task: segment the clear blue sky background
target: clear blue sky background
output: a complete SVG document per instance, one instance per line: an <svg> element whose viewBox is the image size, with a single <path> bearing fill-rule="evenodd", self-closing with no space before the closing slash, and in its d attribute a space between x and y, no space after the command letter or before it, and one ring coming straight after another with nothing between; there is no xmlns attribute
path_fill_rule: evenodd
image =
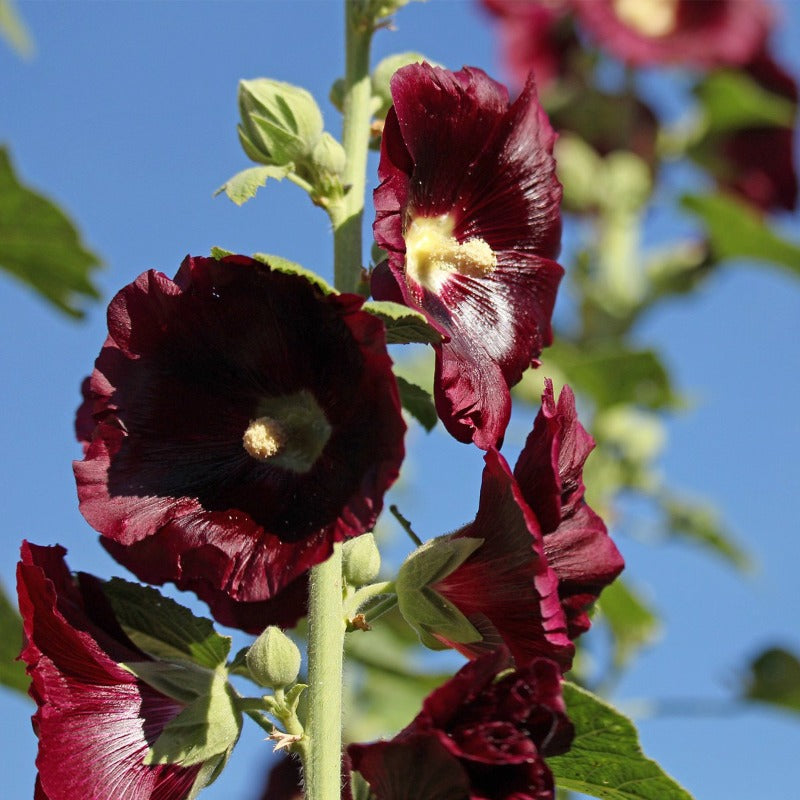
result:
<svg viewBox="0 0 800 800"><path fill-rule="evenodd" d="M326 219L293 186L273 186L241 209L211 192L247 163L235 138L237 80L266 75L308 87L322 104L330 130L338 133L338 116L327 102L328 87L341 70L342 21L339 2L26 2L20 6L37 43L38 56L25 63L0 46L1 95L0 140L8 144L23 180L63 203L107 265L99 278L106 300L144 269L156 268L173 275L185 253L206 254L214 244L242 252L272 251L330 275L330 239ZM640 341L662 347L679 383L697 400L694 410L669 422L670 441L662 466L672 484L712 499L760 562L760 570L746 581L713 559L679 545L653 547L620 538L630 578L664 613L664 636L622 681L615 701L631 709L638 698L726 698L745 659L764 646L779 642L800 651L799 548L795 504L800 490L798 396L799 283L772 269L739 265L725 270L691 300L667 306L638 331ZM105 576L124 572L106 557L78 512L70 463L80 453L71 431L81 378L89 371L105 335L104 304L91 308L83 325L65 320L23 288L4 277L0 279L0 418L2 509L0 576L11 587L20 538L68 546L70 566ZM726 716L677 716L638 720L645 749L701 800L793 797L800 749L800 718L754 709ZM376 35L375 57L414 48L446 66L477 65L501 76L491 27L471 2L431 2L403 9L395 31ZM453 529L473 516L481 466L479 454L439 436L424 443L420 429L411 429L409 446L423 446L426 460L408 475L405 491L414 495L417 527L426 537ZM4 797L32 797L36 743L29 723L30 703L0 689ZM229 769L204 797L257 800L268 746L254 727L249 727ZM784 61L800 74L800 4L788 4L775 41ZM800 240L799 222L786 218L786 229Z"/></svg>

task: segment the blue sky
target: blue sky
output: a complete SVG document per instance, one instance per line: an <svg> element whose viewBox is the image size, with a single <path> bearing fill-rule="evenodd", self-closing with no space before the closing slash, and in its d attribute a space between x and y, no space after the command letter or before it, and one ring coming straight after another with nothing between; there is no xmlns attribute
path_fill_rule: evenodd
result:
<svg viewBox="0 0 800 800"><path fill-rule="evenodd" d="M214 244L245 253L264 251L280 254L330 276L331 248L327 219L292 185L274 185L240 209L211 192L247 163L236 139L236 84L240 78L267 76L306 86L321 103L329 129L338 134L338 116L327 101L328 87L341 71L342 22L339 2L27 2L19 5L37 44L38 55L27 63L0 47L3 82L0 133L25 181L61 202L79 223L86 240L107 263L98 277L106 300L146 268L173 274L186 253L206 254ZM631 710L640 698L725 698L746 658L767 644L782 643L800 651L799 542L794 504L800 488L798 407L799 283L768 267L737 265L723 271L691 299L664 307L637 331L640 341L662 348L678 382L696 402L692 410L669 421L669 444L661 465L671 484L714 501L760 563L758 572L746 580L705 555L677 545L651 546L620 538L630 578L663 612L664 635L621 682L615 700ZM82 325L64 319L5 276L0 279L0 408L2 515L0 577L10 588L20 540L66 545L70 566L105 576L124 573L103 552L78 512L70 462L80 454L71 432L80 381L89 370L105 336L105 304L92 307ZM699 798L733 800L790 795L800 743L800 722L777 712L755 709L727 716L686 715L638 720L645 749ZM382 31L375 38L375 58L413 48L450 68L476 64L501 78L492 28L471 2L432 2L407 6L397 17L396 31ZM440 436L427 440L419 429L411 429L409 447L423 451L405 486L420 510L418 528L426 537L453 529L473 516L480 477L481 455ZM5 723L0 731L9 797L32 797L36 743L29 724L30 704L4 691L0 696ZM251 726L230 767L205 797L257 799L267 746ZM799 75L800 4L791 3L775 36L779 54ZM781 222L800 241L798 219Z"/></svg>

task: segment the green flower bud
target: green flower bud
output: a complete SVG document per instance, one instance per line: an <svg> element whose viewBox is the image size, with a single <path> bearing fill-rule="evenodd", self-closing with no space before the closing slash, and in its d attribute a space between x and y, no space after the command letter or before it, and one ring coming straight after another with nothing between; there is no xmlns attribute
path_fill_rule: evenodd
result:
<svg viewBox="0 0 800 800"><path fill-rule="evenodd" d="M292 640L277 627L271 625L255 641L246 654L246 663L254 680L260 685L276 689L281 689L291 684L297 679L301 662L300 652Z"/></svg>
<svg viewBox="0 0 800 800"><path fill-rule="evenodd" d="M240 80L238 96L241 121L238 127L240 141L249 158L257 162L272 165L284 166L291 163L299 164L309 159L323 133L323 120L321 112L316 102L309 92L293 85L269 79Z"/></svg>
<svg viewBox="0 0 800 800"><path fill-rule="evenodd" d="M373 535L368 533L345 542L343 546L343 576L346 582L352 586L360 586L368 584L377 576L380 569L381 561L380 554Z"/></svg>
<svg viewBox="0 0 800 800"><path fill-rule="evenodd" d="M386 57L377 64L371 76L372 92L375 111L374 116L383 119L393 103L390 90L390 81L395 72L402 67L412 63L420 63L426 60L424 56L415 52L406 52Z"/></svg>

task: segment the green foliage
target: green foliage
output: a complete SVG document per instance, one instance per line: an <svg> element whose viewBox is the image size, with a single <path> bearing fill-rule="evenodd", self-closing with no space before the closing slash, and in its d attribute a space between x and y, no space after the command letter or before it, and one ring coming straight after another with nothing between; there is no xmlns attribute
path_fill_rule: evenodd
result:
<svg viewBox="0 0 800 800"><path fill-rule="evenodd" d="M74 317L84 316L77 304L79 300L97 299L99 294L90 277L91 271L101 264L96 255L84 247L73 223L59 207L43 196L27 188L19 182L14 172L7 149L0 146L0 266L31 287L60 310Z"/></svg>
<svg viewBox="0 0 800 800"><path fill-rule="evenodd" d="M380 318L384 323L387 333L387 343L392 344L424 343L429 344L440 343L443 338L427 321L421 313L401 304L389 301L374 301L368 301L363 305L365 310Z"/></svg>
<svg viewBox="0 0 800 800"><path fill-rule="evenodd" d="M292 170L293 165L289 164L282 166L271 165L248 168L239 172L227 181L214 192L214 197L223 192L236 204L240 206L257 194L258 189L266 185L267 181L271 178L279 181L286 177Z"/></svg>
<svg viewBox="0 0 800 800"><path fill-rule="evenodd" d="M709 132L719 132L747 128L779 126L791 127L795 111L794 104L788 99L772 93L765 89L745 72L733 70L716 70L707 74L695 90L705 116L704 122Z"/></svg>
<svg viewBox="0 0 800 800"><path fill-rule="evenodd" d="M380 553L372 533L367 533L344 542L342 546L343 568L343 579L351 586L364 586L374 580L380 571L381 561Z"/></svg>
<svg viewBox="0 0 800 800"><path fill-rule="evenodd" d="M657 764L642 753L635 728L629 719L589 692L566 681L563 686L568 713L575 727L575 739L569 752L564 755L548 759L548 763L560 788L585 793L604 800L691 800L691 795L665 773Z"/></svg>
<svg viewBox="0 0 800 800"><path fill-rule="evenodd" d="M598 603L602 618L607 624L612 636L613 664L617 669L625 667L641 649L653 643L659 637L660 627L658 616L632 588L622 578L617 578L612 584L603 590Z"/></svg>
<svg viewBox="0 0 800 800"><path fill-rule="evenodd" d="M253 254L254 259L263 263L267 264L273 269L278 271L301 276L317 287L325 294L333 294L337 291L325 281L321 276L297 263L275 255L258 252Z"/></svg>
<svg viewBox="0 0 800 800"><path fill-rule="evenodd" d="M787 269L795 275L800 275L800 245L785 239L769 227L763 216L745 202L723 194L685 195L682 199L683 207L700 218L705 224L710 241L712 256L719 260L748 259L770 263Z"/></svg>
<svg viewBox="0 0 800 800"><path fill-rule="evenodd" d="M561 339L546 351L544 358L545 370L550 362L554 363L574 389L589 396L599 408L628 403L632 403L653 409L671 408L677 404L668 373L656 352L650 349L636 350L621 341L608 341L589 346L578 346Z"/></svg>
<svg viewBox="0 0 800 800"><path fill-rule="evenodd" d="M749 674L743 692L743 698L762 702L795 712L800 712L800 658L788 650L778 647L773 647L764 651L754 658L749 666Z"/></svg>
<svg viewBox="0 0 800 800"><path fill-rule="evenodd" d="M282 690L296 681L300 670L301 656L297 646L280 628L270 625L262 632L247 651L246 660L250 675L259 685Z"/></svg>
<svg viewBox="0 0 800 800"><path fill-rule="evenodd" d="M438 417L433 401L429 392L413 383L398 375L396 376L402 407L408 411L423 427L426 431L430 431L437 425Z"/></svg>
<svg viewBox="0 0 800 800"><path fill-rule="evenodd" d="M19 55L27 58L33 55L35 49L33 41L25 24L18 12L14 0L0 0L0 34L6 41Z"/></svg>
<svg viewBox="0 0 800 800"><path fill-rule="evenodd" d="M385 57L377 64L372 73L371 78L374 109L373 113L375 117L384 118L392 104L392 99L390 89L390 81L395 72L402 67L414 63L420 63L428 60L418 52L404 52Z"/></svg>
<svg viewBox="0 0 800 800"><path fill-rule="evenodd" d="M195 616L187 609L171 599L164 597L154 588L146 587L114 577L104 585L104 590L124 631L139 648L154 658L175 661L189 661L212 670L225 663L231 644L230 638L219 635L209 620Z"/></svg>
<svg viewBox="0 0 800 800"><path fill-rule="evenodd" d="M0 684L20 692L26 694L30 682L23 663L17 660L23 643L23 635L22 622L17 611L12 605L5 592L4 588L0 585Z"/></svg>

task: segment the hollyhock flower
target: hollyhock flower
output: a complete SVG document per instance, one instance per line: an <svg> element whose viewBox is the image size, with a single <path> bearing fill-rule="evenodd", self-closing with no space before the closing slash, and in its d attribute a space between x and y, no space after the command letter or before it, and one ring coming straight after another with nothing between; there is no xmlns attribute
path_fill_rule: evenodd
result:
<svg viewBox="0 0 800 800"><path fill-rule="evenodd" d="M374 194L376 213L374 232L378 244L388 252L388 259L373 271L372 288L375 298L398 301L420 311L445 339L436 346L435 403L444 425L456 439L487 449L501 442L512 406L509 391L552 338L550 319L562 268L554 261L559 251L561 187L556 178L552 152L555 135L537 99L532 80L513 104L509 105L507 91L479 69L467 68L455 73L425 64L412 64L397 71L390 84L394 105L387 115L382 141L379 174L381 182Z"/></svg>
<svg viewBox="0 0 800 800"><path fill-rule="evenodd" d="M574 11L583 27L599 45L613 55L631 65L673 64L705 69L721 66L741 65L747 63L763 43L770 21L769 8L763 0L573 0Z"/></svg>
<svg viewBox="0 0 800 800"><path fill-rule="evenodd" d="M796 122L798 99L798 87L792 76L784 71L764 49L745 68L744 72L765 90L788 101L794 110L791 123L783 126L754 126L713 134L701 146L697 159L714 174L721 186L734 192L764 211L782 210L793 211L797 207L798 181L794 155L794 126Z"/></svg>
<svg viewBox="0 0 800 800"><path fill-rule="evenodd" d="M38 707L32 721L39 740L36 797L42 800L74 800L78 798L114 798L118 800L179 800L188 796L203 765L145 765L144 757L167 723L179 714L184 706L147 685L118 663L150 659L134 646L121 629L96 577L80 573L74 583L63 558L66 551L61 547L40 547L24 542L17 573L20 608L22 614L25 642L21 657L32 680L30 692Z"/></svg>
<svg viewBox="0 0 800 800"><path fill-rule="evenodd" d="M566 620L558 597L558 578L545 559L542 533L537 519L523 498L506 461L495 449L486 453L478 514L474 521L436 543L471 539L483 541L456 569L430 584L430 588L457 608L481 636L479 640L467 642L455 641L433 628L426 632L471 658L505 645L513 654L517 667L522 667L543 656L558 662L564 672L570 668L574 647L566 634ZM407 611L407 598L400 595L401 610L413 625L413 607ZM404 568L398 576L398 591L402 585ZM426 551L419 551L417 558L426 557Z"/></svg>
<svg viewBox="0 0 800 800"><path fill-rule="evenodd" d="M586 459L594 446L594 441L578 421L572 390L564 385L556 405L552 383L548 379L542 399L542 406L514 469L514 475L523 497L535 514L543 534L545 558L559 579L558 592L566 617L569 637L573 640L591 626L586 610L623 569L624 561L610 537L602 520L586 503L582 471Z"/></svg>
<svg viewBox="0 0 800 800"><path fill-rule="evenodd" d="M371 529L402 461L404 425L381 322L361 309L362 298L352 295L326 295L300 276L284 273L241 255L220 259L186 258L173 281L155 270L143 274L114 297L108 312L109 336L97 360L78 415L79 435L88 430L87 415L95 424L83 461L74 463L81 511L114 557L147 583L171 581L205 599L218 620L256 632L270 623L288 626L304 613L305 571L329 556L334 543Z"/></svg>
<svg viewBox="0 0 800 800"><path fill-rule="evenodd" d="M571 743L573 729L566 716L561 694L559 669L554 663L544 659L536 660L526 667L498 677L508 663L508 651L500 650L468 663L451 679L425 699L421 713L392 740L350 745L348 751L354 766L369 783L377 800L552 800L554 793L553 778L544 758L566 752Z"/></svg>
<svg viewBox="0 0 800 800"><path fill-rule="evenodd" d="M534 74L538 87L543 90L568 72L570 61L580 45L568 13L569 4L563 0L551 0L547 2L526 2L519 0L483 0L482 5L498 19L502 54L508 70L517 86L524 85L530 73Z"/></svg>

